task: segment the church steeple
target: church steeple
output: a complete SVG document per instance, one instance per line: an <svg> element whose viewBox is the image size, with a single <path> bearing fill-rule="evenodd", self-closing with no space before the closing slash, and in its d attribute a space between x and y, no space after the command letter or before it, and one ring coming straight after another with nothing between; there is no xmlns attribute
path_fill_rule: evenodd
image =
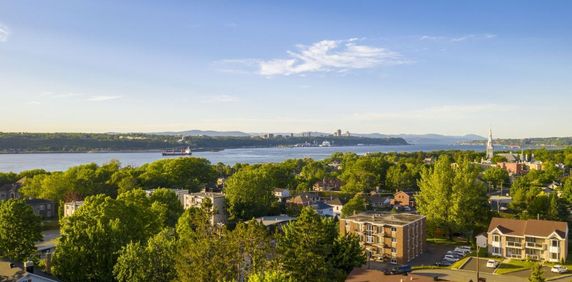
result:
<svg viewBox="0 0 572 282"><path fill-rule="evenodd" d="M489 129L489 135L486 147L486 159L490 161L493 158L494 154L494 150L492 134L492 131L493 130Z"/></svg>

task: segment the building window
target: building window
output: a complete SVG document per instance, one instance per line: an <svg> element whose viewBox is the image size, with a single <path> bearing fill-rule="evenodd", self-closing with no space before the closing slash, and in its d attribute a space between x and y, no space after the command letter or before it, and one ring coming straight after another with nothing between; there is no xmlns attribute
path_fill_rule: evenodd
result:
<svg viewBox="0 0 572 282"><path fill-rule="evenodd" d="M492 249L492 253L496 255L500 255L501 253L501 249L497 247L493 247Z"/></svg>
<svg viewBox="0 0 572 282"><path fill-rule="evenodd" d="M373 243L373 236L366 236L366 242L369 243Z"/></svg>
<svg viewBox="0 0 572 282"><path fill-rule="evenodd" d="M391 227L391 231L394 232L398 231L397 230L397 228L395 227Z"/></svg>
<svg viewBox="0 0 572 282"><path fill-rule="evenodd" d="M396 248L391 248L391 252L393 253L397 253L397 252Z"/></svg>
<svg viewBox="0 0 572 282"><path fill-rule="evenodd" d="M493 235L493 241L495 242L499 242L500 240L500 236L498 235Z"/></svg>
<svg viewBox="0 0 572 282"><path fill-rule="evenodd" d="M558 259L558 254L556 253L552 253L550 254L551 258L551 259L556 260Z"/></svg>
<svg viewBox="0 0 572 282"><path fill-rule="evenodd" d="M551 242L551 246L554 247L558 247L558 241L556 240L552 240Z"/></svg>
<svg viewBox="0 0 572 282"><path fill-rule="evenodd" d="M397 238L392 238L392 242L397 242Z"/></svg>

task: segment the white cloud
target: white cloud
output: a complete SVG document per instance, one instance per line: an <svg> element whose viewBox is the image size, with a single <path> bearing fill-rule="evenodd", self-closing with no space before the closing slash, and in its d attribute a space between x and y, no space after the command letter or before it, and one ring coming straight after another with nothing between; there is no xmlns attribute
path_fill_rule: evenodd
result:
<svg viewBox="0 0 572 282"><path fill-rule="evenodd" d="M103 96L92 96L86 99L88 100L86 101L99 102L114 100L122 98L122 96L107 96L101 95Z"/></svg>
<svg viewBox="0 0 572 282"><path fill-rule="evenodd" d="M0 25L0 42L4 42L7 41L8 37L9 37L10 33L7 27L2 25Z"/></svg>
<svg viewBox="0 0 572 282"><path fill-rule="evenodd" d="M288 56L285 58L278 58L265 60L257 59L223 60L215 63L220 71L237 73L252 72L265 76L290 75L302 74L316 72L345 72L354 69L363 69L376 67L382 65L391 65L408 63L399 53L384 48L357 44L357 42L364 39L353 38L346 40L323 40L309 45L296 45L297 51L287 51Z"/></svg>
<svg viewBox="0 0 572 282"><path fill-rule="evenodd" d="M204 100L202 101L205 103L233 103L238 101L239 100L238 97L234 96L226 95L219 95L215 96L208 97Z"/></svg>
<svg viewBox="0 0 572 282"><path fill-rule="evenodd" d="M419 40L426 41L440 41L456 43L472 40L483 40L492 39L498 36L495 34L487 33L483 33L485 34L470 34L454 37L444 36L440 36L424 35L420 37L419 36Z"/></svg>
<svg viewBox="0 0 572 282"><path fill-rule="evenodd" d="M473 105L446 105L408 111L379 113L353 113L354 118L361 120L424 120L460 119L478 116L485 114L494 114L510 112L518 109L518 107L509 105L487 104L477 104Z"/></svg>

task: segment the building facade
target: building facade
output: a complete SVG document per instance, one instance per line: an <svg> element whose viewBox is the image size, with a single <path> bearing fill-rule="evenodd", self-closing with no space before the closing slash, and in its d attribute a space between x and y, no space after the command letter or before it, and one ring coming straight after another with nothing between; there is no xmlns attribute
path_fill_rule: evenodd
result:
<svg viewBox="0 0 572 282"><path fill-rule="evenodd" d="M493 218L489 226L487 234L488 240L488 252L493 255L509 258L539 260L553 262L560 262L566 260L568 251L568 226L566 222L542 220L521 220L501 218Z"/></svg>
<svg viewBox="0 0 572 282"><path fill-rule="evenodd" d="M368 257L373 260L383 261L402 264L408 262L422 254L425 247L426 221L425 217L421 215L408 213L385 213L365 212L342 219L339 222L340 234L346 234L351 233L359 236L361 245L365 247Z"/></svg>
<svg viewBox="0 0 572 282"><path fill-rule="evenodd" d="M209 199L212 205L212 210L213 214L211 218L211 224L226 224L226 218L227 220L226 211L226 207L225 198L223 193L207 192L200 192L198 193L190 193L184 195L184 208L187 209L192 208L190 207L200 208L205 200Z"/></svg>
<svg viewBox="0 0 572 282"><path fill-rule="evenodd" d="M64 217L70 216L73 215L78 208L83 205L84 202L82 201L71 201L73 202L68 202L64 204Z"/></svg>
<svg viewBox="0 0 572 282"><path fill-rule="evenodd" d="M30 200L26 200L26 204L32 207L34 214L39 217L44 218L51 218L56 217L55 203L53 201L42 199L28 199Z"/></svg>

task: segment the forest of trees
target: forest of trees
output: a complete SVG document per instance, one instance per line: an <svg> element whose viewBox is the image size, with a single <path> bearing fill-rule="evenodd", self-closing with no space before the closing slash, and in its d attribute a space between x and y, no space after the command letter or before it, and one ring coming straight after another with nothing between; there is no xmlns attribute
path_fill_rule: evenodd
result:
<svg viewBox="0 0 572 282"><path fill-rule="evenodd" d="M260 137L221 137L200 136L186 137L184 142L180 142L181 136L146 134L129 134L63 133L0 133L0 153L45 152L76 152L101 151L105 152L114 151L132 151L161 150L190 145L193 150L218 150L232 148L288 146L307 142L319 144L326 140L332 142L337 146L345 146L361 144L368 145L408 145L403 138L373 138L344 136L340 137L287 137L279 136L267 139Z"/></svg>
<svg viewBox="0 0 572 282"><path fill-rule="evenodd" d="M226 165L192 157L160 160L139 167L123 166L115 160L104 165L90 164L80 165L61 172L34 170L17 173L0 173L0 184L14 183L24 177L20 192L26 197L49 199L60 204L72 200L85 200L84 205L73 215L60 220L61 237L52 263L53 274L65 281L295 281L342 281L351 269L364 263L365 257L356 237L338 235L336 219L321 217L310 207L295 211L297 220L286 225L283 233L271 234L252 218L291 211L273 199L272 191L275 187L288 188L294 193L310 190L314 182L326 179L338 179L342 184L337 196L347 201L342 211L342 217L367 209L366 196L373 191L389 193L404 190L416 193L418 212L426 216L429 237L450 237L456 234L469 238L485 229L492 216L567 220L567 209L572 206L572 179L567 170L572 164L572 149L558 151L538 150L534 152L536 159L542 161L544 168L516 178L497 168L484 169L478 164L484 153L465 151L454 151L403 153L373 153L361 156L353 153L335 153L325 160L293 159L279 163ZM39 221L21 200L9 200L0 204L0 256L20 260L33 257L33 244L39 237ZM211 203L205 202L203 207L184 210L174 192L160 187L184 189L194 192L214 185L218 177L225 177L225 195L230 223L225 226L213 226L209 223ZM487 193L502 190L514 197L510 211L499 214L489 208ZM559 193L547 194L539 188L554 183L562 183ZM26 234L17 244L10 239L11 231ZM157 189L150 197L146 196L146 189ZM25 231L19 222L28 222Z"/></svg>

